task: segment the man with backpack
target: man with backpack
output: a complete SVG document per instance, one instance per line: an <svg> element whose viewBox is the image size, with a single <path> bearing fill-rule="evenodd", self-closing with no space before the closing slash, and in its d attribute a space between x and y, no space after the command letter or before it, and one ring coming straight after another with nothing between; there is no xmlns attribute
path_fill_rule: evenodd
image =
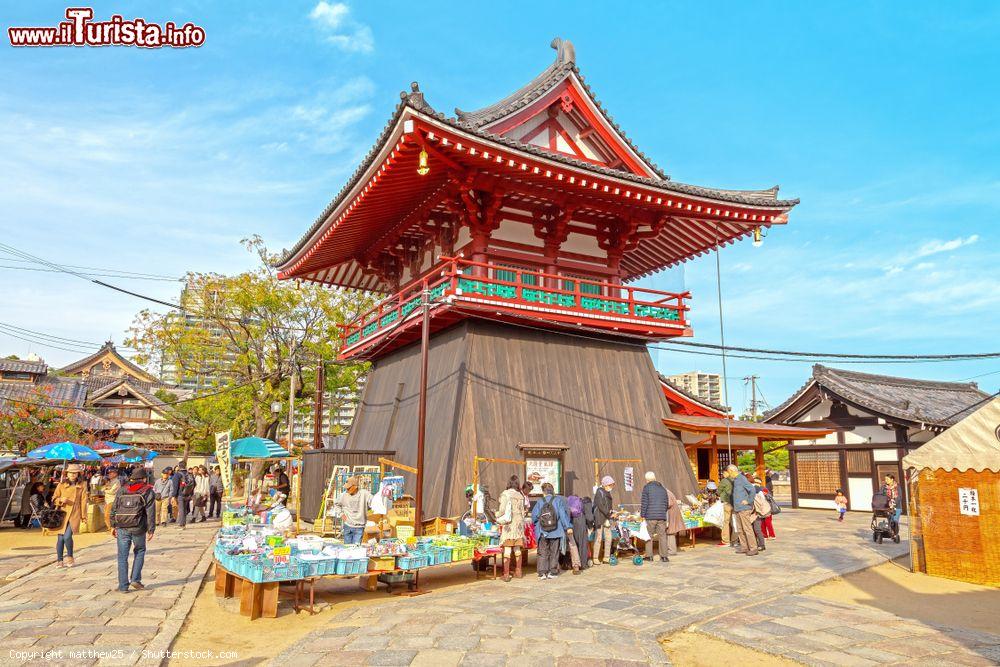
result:
<svg viewBox="0 0 1000 667"><path fill-rule="evenodd" d="M152 540L155 529L155 498L152 486L148 484L145 472L141 467L137 467L130 476L129 483L120 490L110 511L112 531L117 541L118 581L118 592L127 593L130 587L140 590L144 588L141 579L147 541ZM130 576L128 564L129 549L135 552Z"/></svg>
<svg viewBox="0 0 1000 667"><path fill-rule="evenodd" d="M550 579L559 575L559 558L561 550L560 546L563 538L573 539L573 530L566 499L555 494L553 485L547 482L542 485L543 498L536 503L532 511L532 521L535 525L538 545L537 571L540 579Z"/></svg>

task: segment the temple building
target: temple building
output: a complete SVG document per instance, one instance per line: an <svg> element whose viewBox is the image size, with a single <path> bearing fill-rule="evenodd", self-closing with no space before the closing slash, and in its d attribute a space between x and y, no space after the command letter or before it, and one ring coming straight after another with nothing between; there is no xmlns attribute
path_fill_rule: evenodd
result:
<svg viewBox="0 0 1000 667"><path fill-rule="evenodd" d="M904 457L967 416L989 396L974 383L942 382L871 374L826 367L818 364L813 367L812 376L801 389L765 416L765 422L775 427L791 426L826 430L819 439L789 444L792 500L794 507L833 509L836 489L843 488L851 510L871 511L871 496L881 487L885 474L892 474L899 480L904 506L906 490L901 462Z"/></svg>
<svg viewBox="0 0 1000 667"><path fill-rule="evenodd" d="M523 463L489 465L481 478L498 494L509 474L529 472L552 481L560 492L591 495L595 471L605 464L620 479L615 501L636 503L641 482L632 490L622 485L623 461L636 474L653 469L670 488L683 493L694 491L696 480L681 438L662 421L673 414L645 344L692 334L688 315L690 295L637 288L632 282L785 222L797 200L778 199L778 189L726 190L675 182L634 145L595 96L578 69L572 43L555 39L556 60L522 88L486 108L447 115L434 109L417 84L412 84L360 166L303 237L279 262L279 277L384 293L387 298L343 328L341 359L372 361L372 368L346 448L395 451L401 463L416 463L423 298L427 297L430 334L424 497L425 517L461 513L475 457L502 458Z"/></svg>
<svg viewBox="0 0 1000 667"><path fill-rule="evenodd" d="M89 412L118 425L117 442L159 451L175 451L181 449L184 443L174 435L169 426L168 405L155 394L162 390L179 396L182 392L175 387L167 384L121 355L112 342L108 341L95 353L61 368L60 376L79 379L87 388L84 404Z"/></svg>

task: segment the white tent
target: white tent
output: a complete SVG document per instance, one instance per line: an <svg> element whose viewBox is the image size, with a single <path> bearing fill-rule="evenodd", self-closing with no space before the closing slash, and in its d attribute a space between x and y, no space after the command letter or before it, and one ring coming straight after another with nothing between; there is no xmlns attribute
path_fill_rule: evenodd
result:
<svg viewBox="0 0 1000 667"><path fill-rule="evenodd" d="M903 469L955 470L962 472L969 470L980 472L987 470L1000 473L1000 397L995 397L983 406L903 459Z"/></svg>

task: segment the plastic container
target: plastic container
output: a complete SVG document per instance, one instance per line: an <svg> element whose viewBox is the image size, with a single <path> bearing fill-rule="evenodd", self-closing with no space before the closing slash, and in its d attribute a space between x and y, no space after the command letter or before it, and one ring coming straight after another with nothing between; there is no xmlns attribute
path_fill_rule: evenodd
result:
<svg viewBox="0 0 1000 667"><path fill-rule="evenodd" d="M339 575L356 575L363 574L368 571L368 559L351 559L349 560L337 560L335 566L335 573Z"/></svg>
<svg viewBox="0 0 1000 667"><path fill-rule="evenodd" d="M402 570L413 570L426 567L430 564L428 555L420 554L418 555L401 556L396 558L396 568Z"/></svg>
<svg viewBox="0 0 1000 667"><path fill-rule="evenodd" d="M369 560L368 571L376 572L379 571L392 571L396 569L396 557L390 556L371 557Z"/></svg>

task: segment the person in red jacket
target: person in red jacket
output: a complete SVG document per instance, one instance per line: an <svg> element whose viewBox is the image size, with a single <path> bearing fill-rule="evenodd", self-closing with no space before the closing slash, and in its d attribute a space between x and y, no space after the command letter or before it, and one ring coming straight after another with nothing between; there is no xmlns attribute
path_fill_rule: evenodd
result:
<svg viewBox="0 0 1000 667"><path fill-rule="evenodd" d="M146 474L142 467L137 467L132 473L126 486L120 490L110 511L110 518L113 534L117 541L118 589L119 593L128 593L130 587L140 590L144 588L141 578L147 541L152 540L156 524L155 497L152 486L148 484ZM128 565L128 558L130 549L135 553L130 576Z"/></svg>

